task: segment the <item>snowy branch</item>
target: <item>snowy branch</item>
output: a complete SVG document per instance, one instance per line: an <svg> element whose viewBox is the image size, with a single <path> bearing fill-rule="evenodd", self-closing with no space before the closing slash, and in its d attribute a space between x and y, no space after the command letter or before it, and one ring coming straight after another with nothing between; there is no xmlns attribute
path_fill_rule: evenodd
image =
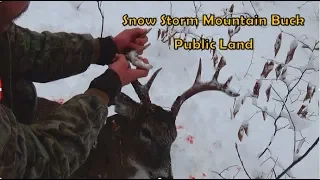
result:
<svg viewBox="0 0 320 180"><path fill-rule="evenodd" d="M319 141L319 136L316 140L308 150L300 157L296 160L291 163L278 177L275 178L278 179L279 179L285 174L293 167L308 155L313 148L317 145Z"/></svg>
<svg viewBox="0 0 320 180"><path fill-rule="evenodd" d="M288 127L293 130L293 162L301 158L298 154L306 139L301 134L301 130L308 127L308 120L307 116L308 112L306 105L302 105L299 111L296 113L288 108L287 103L289 98L292 103L297 101L291 100L291 94L300 82L303 81L303 76L309 71L313 71L318 72L320 68L315 65L313 55L311 55L307 64L299 67L294 66L289 64L292 60L298 46L298 42L302 43L302 48L309 49L312 53L317 50L318 48L319 41L316 41L314 45L310 46L301 40L297 40L295 36L289 33L285 33L282 29L276 40L274 45L275 59L281 47L282 33L287 34L295 38L291 43L284 63L269 58L261 57L267 60L260 75L260 79L257 79L252 91L250 90L243 96L238 98L234 108L234 117L239 112L240 108L244 103L247 98L251 98L253 105L261 111L256 112L249 120L259 112L261 112L265 121L267 116L273 119L274 130L269 142L265 149L258 156L259 160L268 150L271 156L260 165L269 159L272 159L278 166L280 162L272 157L270 147L278 131ZM264 80L270 80L266 79L272 70L275 70L276 76L275 81L279 81L283 83L287 89L286 95L283 98L272 85L271 83L265 92L267 97L267 102L269 102L271 91L279 98L271 98L277 102L281 103L281 108L279 113L268 110L267 106L258 104L258 99L260 95L260 89ZM311 85L312 84L306 81L308 90L303 93L299 90L300 93L297 99L303 94L305 94L303 101L309 100L309 104L315 92L316 87ZM300 76L292 80L287 79L287 68L292 68L298 70L301 74ZM277 123L280 118L288 119L289 124L283 127L278 127ZM238 137L241 142L244 129L243 125L239 128ZM297 132L300 132L303 139L297 140ZM291 178L292 176L291 172L285 171L281 176L284 174L288 174ZM245 127L248 128L248 121L245 122ZM276 177L276 173L273 167L272 171ZM280 166L284 169L282 165ZM249 66L250 69L251 64Z"/></svg>
<svg viewBox="0 0 320 180"><path fill-rule="evenodd" d="M295 35L284 31L279 27L280 31L274 44L274 53L272 58L262 57L266 61L260 75L260 79L256 79L254 87L242 96L236 97L231 114L231 119L235 118L241 107L248 98L252 100L251 105L258 109L248 120L244 120L238 131L238 137L241 142L244 134L248 135L249 121L258 114L262 114L264 122L268 118L273 120L273 132L267 145L258 156L258 160L268 151L271 153L270 147L278 131L289 128L293 130L293 162L301 158L298 154L302 146L305 144L306 140L300 132L307 127L311 120L308 118L319 115L309 113L306 103L310 102L316 92L316 86L312 84L303 78L309 71L318 72L319 68L316 63L314 52L319 50L319 40L316 40L312 46L305 42L308 36L304 35L299 38ZM197 35L190 27L172 27L164 29L159 29L158 36L163 43L168 43L169 49L173 38L178 36L185 41L190 37L198 39L204 38L213 40L213 37L206 37ZM301 66L296 66L291 62L297 50L302 48L311 51L311 56L306 64ZM259 96L261 96L260 91L263 82L271 82L264 93L267 98L267 103L271 100L281 107L279 112L274 109L273 111L268 109L267 105L260 102L258 103ZM284 62L278 61L276 57L280 51L283 37L287 37L286 34L294 38L289 45ZM255 16L245 12L237 13L234 12L234 6L232 3L231 7L223 9L223 15L216 17L230 17L238 15L246 15L251 17ZM268 176L277 177L275 169L276 165L284 170L278 158L274 158L272 155L267 159L272 159L275 163ZM221 55L221 60L225 57L217 50L209 50L212 55L212 59L215 69L218 64L219 60L218 54ZM285 95L279 93L273 83L274 81L283 83L287 91ZM229 42L232 37L240 31L240 27L228 27ZM193 11L197 18L202 5L198 5L193 0ZM297 102L304 103L299 110L295 109L290 109L290 105ZM253 54L248 68L243 77L252 76L249 71L253 63ZM298 71L300 75L291 79L292 75L288 73L291 68ZM298 86L303 81L308 84L306 92L299 89ZM237 143L236 148L239 159L247 176L251 179L245 168L239 153ZM279 127L278 123L279 119L284 119L288 120L288 124L284 126ZM275 71L275 77L266 79L273 70ZM288 170L281 175L286 174L290 177L294 177ZM213 172L224 178L222 174L225 170L221 172ZM257 16L257 12L252 2L250 3ZM170 13L172 16L172 5L170 2ZM276 98L270 96L272 94L276 95ZM299 140L299 133L303 138ZM296 98L293 97L293 93L296 93ZM298 88L298 93L293 91ZM305 96L302 100L303 94Z"/></svg>

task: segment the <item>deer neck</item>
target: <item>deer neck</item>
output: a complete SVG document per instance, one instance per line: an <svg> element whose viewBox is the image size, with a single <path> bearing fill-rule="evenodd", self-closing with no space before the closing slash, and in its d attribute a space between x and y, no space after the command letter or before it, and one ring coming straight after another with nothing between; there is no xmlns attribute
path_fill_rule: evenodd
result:
<svg viewBox="0 0 320 180"><path fill-rule="evenodd" d="M129 158L128 161L131 166L135 168L135 174L132 176L127 179L150 179L148 172L144 167L140 165L136 162L133 160Z"/></svg>
<svg viewBox="0 0 320 180"><path fill-rule="evenodd" d="M118 131L113 131L114 133L114 140L116 144L118 144L119 149L119 153L121 156L121 164L122 168L126 169L126 172L131 172L130 175L125 178L130 179L150 179L149 173L148 173L147 169L134 160L134 158L131 158L129 154L131 153L125 151L128 149L131 149L130 146L132 146L127 138L126 132L130 132L130 131L132 127L127 126L127 124L123 124L121 127L121 124L117 130Z"/></svg>

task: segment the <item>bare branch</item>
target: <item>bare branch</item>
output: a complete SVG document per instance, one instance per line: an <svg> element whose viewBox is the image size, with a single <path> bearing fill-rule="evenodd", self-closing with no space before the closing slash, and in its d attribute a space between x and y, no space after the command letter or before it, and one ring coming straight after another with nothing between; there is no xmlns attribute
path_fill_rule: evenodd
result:
<svg viewBox="0 0 320 180"><path fill-rule="evenodd" d="M283 104L289 115L289 119L291 122L293 127L294 135L294 144L293 153L295 156L296 152L296 130L295 125L291 117L291 114L287 106L286 105L286 104L282 99L278 92L272 87L274 86L271 86L271 87L276 94L281 100Z"/></svg>
<svg viewBox="0 0 320 180"><path fill-rule="evenodd" d="M229 171L229 169L234 167L238 167L238 165L234 165L230 166L224 169L220 172L219 173L215 171L210 171L218 175L223 179L227 179L226 178L222 176L222 173L226 171Z"/></svg>
<svg viewBox="0 0 320 180"><path fill-rule="evenodd" d="M307 1L305 2L298 7L296 8L300 9L306 4L310 1Z"/></svg>
<svg viewBox="0 0 320 180"><path fill-rule="evenodd" d="M82 5L84 1L81 2L81 4L80 2L76 8L78 11L81 5Z"/></svg>
<svg viewBox="0 0 320 180"><path fill-rule="evenodd" d="M248 74L250 68L253 63L254 51L252 53L252 57L248 68L244 76L244 79L247 75L251 75L250 76L252 75Z"/></svg>
<svg viewBox="0 0 320 180"><path fill-rule="evenodd" d="M253 4L252 5L252 1L249 1L254 11L256 16L258 16L258 14Z"/></svg>
<svg viewBox="0 0 320 180"><path fill-rule="evenodd" d="M275 176L276 177L275 167L278 161L278 157L274 163L274 166L273 167L268 175L268 177L270 173L271 175L272 177L272 172ZM270 176L270 178L271 178L271 177Z"/></svg>
<svg viewBox="0 0 320 180"><path fill-rule="evenodd" d="M250 178L248 179L252 179L249 175L246 169L245 168L242 160L239 152L237 143L235 143L235 147L237 152L238 157L242 165L243 169L248 177Z"/></svg>
<svg viewBox="0 0 320 180"><path fill-rule="evenodd" d="M196 1L192 1L193 3L194 11L193 9L194 14L195 12L196 18L199 18L199 12L201 12L201 9L203 4L202 4L200 0L199 3L200 3L198 7L195 2Z"/></svg>
<svg viewBox="0 0 320 180"><path fill-rule="evenodd" d="M101 8L102 4L103 1L97 1L99 11L102 18L101 33L101 37L100 35L101 39L103 37L104 23L104 15Z"/></svg>

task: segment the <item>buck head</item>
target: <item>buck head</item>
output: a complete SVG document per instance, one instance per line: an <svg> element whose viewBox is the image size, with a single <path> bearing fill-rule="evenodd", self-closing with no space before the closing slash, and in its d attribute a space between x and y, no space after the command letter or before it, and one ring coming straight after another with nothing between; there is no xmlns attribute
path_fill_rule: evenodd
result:
<svg viewBox="0 0 320 180"><path fill-rule="evenodd" d="M172 143L173 143L177 135L177 131L175 125L175 117L171 111L166 110L159 106L150 102L148 92L154 79L161 69L158 69L149 80L147 84L143 86L137 81L132 84L141 101L140 103L135 101L128 96L122 93L115 98L115 112L127 119L126 129L122 131L124 134L123 150L130 162L138 171L143 172L141 176L146 176L146 178L172 178L171 161L170 152ZM140 175L136 175L137 179Z"/></svg>
<svg viewBox="0 0 320 180"><path fill-rule="evenodd" d="M126 125L122 126L123 146L123 151L127 159L132 166L136 168L136 172L134 178L162 178L169 179L173 178L171 164L171 159L170 155L171 147L177 136L177 132L175 122L178 113L181 106L187 99L196 94L205 91L212 90L221 91L233 97L239 96L239 94L228 89L228 87L232 77L229 78L226 83L222 84L218 83L217 78L222 67L218 68L210 82L201 82L200 78L201 74L201 60L200 60L196 79L192 87L185 91L182 95L177 97L170 110L166 110L155 104L151 103L149 96L149 90L154 80L161 69L158 69L151 77L145 85L141 85L139 81L132 82L132 84L141 102L136 102L128 96L122 93L115 98L115 112L127 120ZM220 61L221 64L226 63Z"/></svg>

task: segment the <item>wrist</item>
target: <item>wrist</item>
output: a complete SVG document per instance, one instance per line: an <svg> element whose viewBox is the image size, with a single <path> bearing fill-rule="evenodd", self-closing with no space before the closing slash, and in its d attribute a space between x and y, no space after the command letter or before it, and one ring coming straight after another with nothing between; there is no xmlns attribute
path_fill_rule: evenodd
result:
<svg viewBox="0 0 320 180"><path fill-rule="evenodd" d="M97 61L97 64L100 65L108 65L113 63L113 59L118 51L119 53L116 43L111 36L107 36L109 37L102 38L98 38L99 43L99 47L100 55Z"/></svg>
<svg viewBox="0 0 320 180"><path fill-rule="evenodd" d="M116 96L120 93L122 88L122 84L119 76L116 72L111 69L107 69L103 74L93 80L90 84L89 89L93 88L96 89L97 89L107 94L109 98L110 102L112 102Z"/></svg>

